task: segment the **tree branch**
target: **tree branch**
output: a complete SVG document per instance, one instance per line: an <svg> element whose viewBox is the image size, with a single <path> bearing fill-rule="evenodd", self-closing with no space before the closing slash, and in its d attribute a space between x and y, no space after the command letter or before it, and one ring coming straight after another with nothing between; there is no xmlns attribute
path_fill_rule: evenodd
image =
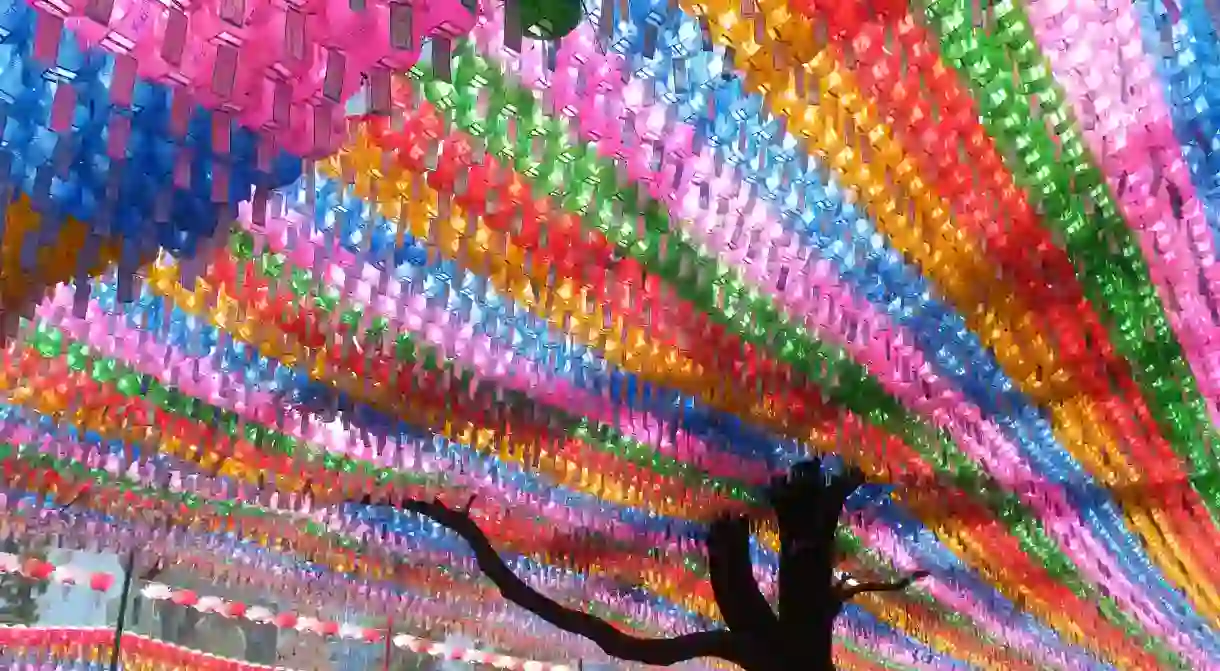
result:
<svg viewBox="0 0 1220 671"><path fill-rule="evenodd" d="M851 496L862 486L866 483L867 479L862 470L858 467L853 465L848 467L841 473L831 478L830 489L834 498L843 503Z"/></svg>
<svg viewBox="0 0 1220 671"><path fill-rule="evenodd" d="M821 460L816 458L795 464L787 474L774 476L765 493L781 527L789 527L795 529L806 525L799 525L799 521L808 521L824 507L826 488L821 471Z"/></svg>
<svg viewBox="0 0 1220 671"><path fill-rule="evenodd" d="M840 600L847 601L862 593L871 592L903 591L916 581L926 577L930 574L925 571L917 571L897 581L875 582L859 582L853 585L840 587Z"/></svg>
<svg viewBox="0 0 1220 671"><path fill-rule="evenodd" d="M145 573L141 578L145 582L152 582L164 571L166 567L164 558L158 557L154 563Z"/></svg>
<svg viewBox="0 0 1220 671"><path fill-rule="evenodd" d="M758 636L777 626L778 620L762 593L755 578L749 548L750 529L748 520L742 517L724 516L711 523L706 545L711 586L722 617L730 631Z"/></svg>
<svg viewBox="0 0 1220 671"><path fill-rule="evenodd" d="M735 662L743 657L737 641L727 630L719 630L693 633L666 639L649 639L636 637L618 630L610 624L589 614L566 607L538 592L513 573L469 514L469 506L474 500L473 496L464 508L451 508L438 499L431 501L405 499L398 504L398 508L427 516L462 537L472 548L479 568L498 589L504 598L560 629L589 639L608 655L625 661L660 666L667 666L702 657L716 657ZM366 505L373 505L369 495L360 502Z"/></svg>

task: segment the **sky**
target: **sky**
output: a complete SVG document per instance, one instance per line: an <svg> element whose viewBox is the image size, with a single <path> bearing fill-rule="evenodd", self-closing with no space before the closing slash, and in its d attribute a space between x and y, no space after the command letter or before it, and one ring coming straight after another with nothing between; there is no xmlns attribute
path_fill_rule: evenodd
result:
<svg viewBox="0 0 1220 671"><path fill-rule="evenodd" d="M117 611L117 604L121 592L121 579L116 579L110 590L104 594L98 594L86 586L64 587L51 585L40 598L40 626L102 627L111 625L109 612ZM62 550L52 550L48 555L47 560L57 566L62 565L89 571L107 572L117 577L123 574L123 567L116 555ZM116 604L113 608L108 608L111 603Z"/></svg>

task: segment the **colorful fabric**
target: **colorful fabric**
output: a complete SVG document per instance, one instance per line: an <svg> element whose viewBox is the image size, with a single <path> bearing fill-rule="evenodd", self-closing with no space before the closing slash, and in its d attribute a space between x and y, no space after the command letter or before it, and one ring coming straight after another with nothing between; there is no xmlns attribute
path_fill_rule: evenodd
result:
<svg viewBox="0 0 1220 671"><path fill-rule="evenodd" d="M502 6L483 6L474 28L394 81L385 104L347 118L342 149L295 175L249 156L236 162L263 172L234 183L232 227L206 226L161 254L132 288L121 272L46 273L55 281L0 362L0 464L7 477L5 521L27 533L106 538L114 549L147 546L204 564L227 552L250 557L245 578L271 589L302 589L323 575L339 600L382 615L412 603L420 630L443 623L513 657L566 665L599 652L507 608L481 579L461 541L423 518L339 503L386 482L420 496L478 494L477 519L528 583L635 632L658 636L714 626L717 618L700 545L707 521L723 511L758 512L769 475L814 452L861 466L875 483L852 502L840 539L853 575L925 570L932 576L905 593L869 597L845 611L837 634L843 668L996 669L1220 669L1220 481L1215 454L1220 378L1215 161L1216 31L1203 0L1184 2L860 3L853 1L632 0L607 6L558 43L506 40ZM21 233L6 245L6 267L31 263L13 249L51 218L29 185L7 215ZM774 597L777 538L764 528L752 549L762 591ZM32 36L34 10L16 4L8 15ZM292 182L265 198L245 198L253 186ZM82 205L69 213L88 228L100 215ZM147 195L176 193L169 170ZM34 38L8 43L33 60ZM32 156L35 133L8 151ZM100 55L89 77L108 85ZM131 222L154 221L133 205Z"/></svg>

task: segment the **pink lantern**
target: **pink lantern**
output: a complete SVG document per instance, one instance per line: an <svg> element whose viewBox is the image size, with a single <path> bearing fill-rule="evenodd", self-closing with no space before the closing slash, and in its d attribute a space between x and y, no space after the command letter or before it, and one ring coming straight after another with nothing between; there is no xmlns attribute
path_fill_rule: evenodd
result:
<svg viewBox="0 0 1220 671"><path fill-rule="evenodd" d="M403 71L415 64L427 39L460 37L475 27L474 2L468 5L459 0L432 0L428 3L370 0L358 6L348 0L306 0L302 2L198 0L170 4L154 0L116 0L107 16L98 12L98 3L88 0L28 1L42 12L62 17L85 44L118 53L121 75L167 84L188 94L183 100L230 116L242 126L261 133L273 146L298 156L324 156L336 149L343 136L346 101L359 91L365 78L383 84L388 101L388 71Z"/></svg>

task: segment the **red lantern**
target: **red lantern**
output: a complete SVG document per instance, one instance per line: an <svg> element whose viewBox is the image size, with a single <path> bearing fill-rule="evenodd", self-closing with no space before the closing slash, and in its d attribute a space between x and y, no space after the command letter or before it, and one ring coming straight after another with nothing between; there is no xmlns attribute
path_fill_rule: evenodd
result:
<svg viewBox="0 0 1220 671"><path fill-rule="evenodd" d="M189 607L196 605L198 603L199 599L198 595L191 591L187 590L184 590L176 593L170 598L172 602L179 605Z"/></svg>
<svg viewBox="0 0 1220 671"><path fill-rule="evenodd" d="M54 566L47 562L36 559L28 559L23 567L22 573L32 579L39 581L47 580L55 570Z"/></svg>
<svg viewBox="0 0 1220 671"><path fill-rule="evenodd" d="M99 592L107 592L113 585L115 580L113 575L106 573L95 573L90 576L89 585L92 590Z"/></svg>

